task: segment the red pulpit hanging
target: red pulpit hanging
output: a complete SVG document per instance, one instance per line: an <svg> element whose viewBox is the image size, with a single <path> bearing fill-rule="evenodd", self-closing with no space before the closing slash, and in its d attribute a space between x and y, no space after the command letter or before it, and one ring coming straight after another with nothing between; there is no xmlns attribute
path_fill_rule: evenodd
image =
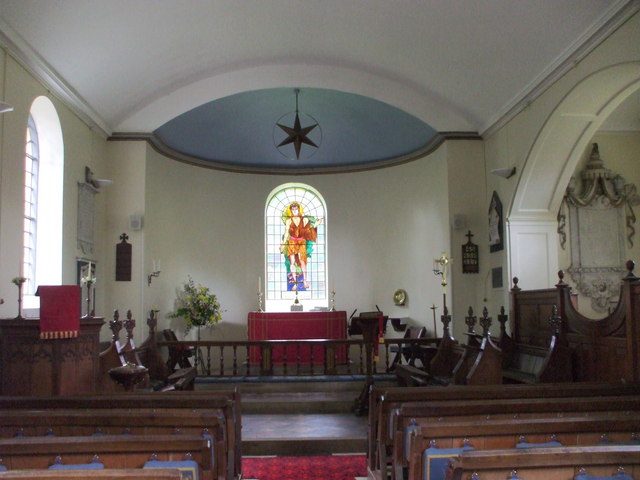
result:
<svg viewBox="0 0 640 480"><path fill-rule="evenodd" d="M50 339L73 338L78 337L80 325L80 303L81 293L80 286L76 285L63 285L59 286L39 286L36 293L40 298L40 339Z"/></svg>

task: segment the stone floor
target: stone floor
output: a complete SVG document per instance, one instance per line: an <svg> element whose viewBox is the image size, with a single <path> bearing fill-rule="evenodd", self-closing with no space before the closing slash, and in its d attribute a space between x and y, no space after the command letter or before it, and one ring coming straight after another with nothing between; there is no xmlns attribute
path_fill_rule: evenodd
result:
<svg viewBox="0 0 640 480"><path fill-rule="evenodd" d="M364 453L366 449L367 421L366 417L358 417L353 414L248 414L243 416L242 445L243 455L279 455L349 453Z"/></svg>
<svg viewBox="0 0 640 480"><path fill-rule="evenodd" d="M354 415L352 408L364 385L359 382L322 382L320 383L288 384L266 384L255 385L239 384L242 400L242 456L269 455L306 455L321 454L366 453L368 417Z"/></svg>

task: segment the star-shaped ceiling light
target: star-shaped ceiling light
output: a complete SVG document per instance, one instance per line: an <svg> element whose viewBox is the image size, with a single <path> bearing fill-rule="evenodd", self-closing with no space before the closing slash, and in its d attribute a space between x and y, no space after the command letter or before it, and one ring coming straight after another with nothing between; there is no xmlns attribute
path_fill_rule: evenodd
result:
<svg viewBox="0 0 640 480"><path fill-rule="evenodd" d="M296 95L296 107L293 127L289 127L280 123L275 124L288 136L278 144L277 147L280 152L284 154L280 147L292 144L294 148L296 160L299 160L303 144L308 145L317 149L320 146L310 138L308 136L317 126L319 130L319 125L313 118L308 115L306 115L316 123L308 126L302 127L301 124L298 106L298 97L300 90L296 88L294 91Z"/></svg>

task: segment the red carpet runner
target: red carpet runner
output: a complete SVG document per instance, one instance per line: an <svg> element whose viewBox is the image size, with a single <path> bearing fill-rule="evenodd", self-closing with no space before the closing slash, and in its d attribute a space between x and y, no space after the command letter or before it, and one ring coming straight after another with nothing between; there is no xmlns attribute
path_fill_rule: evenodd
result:
<svg viewBox="0 0 640 480"><path fill-rule="evenodd" d="M242 477L246 479L269 480L352 480L356 477L367 477L366 455L328 455L326 456L286 456L266 458L253 457L243 458L242 463Z"/></svg>

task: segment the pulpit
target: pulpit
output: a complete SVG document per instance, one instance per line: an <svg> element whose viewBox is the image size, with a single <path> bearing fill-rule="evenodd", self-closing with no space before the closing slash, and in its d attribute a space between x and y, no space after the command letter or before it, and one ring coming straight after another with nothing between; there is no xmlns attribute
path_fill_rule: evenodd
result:
<svg viewBox="0 0 640 480"><path fill-rule="evenodd" d="M80 321L80 327L77 337L67 338L41 338L40 319L0 319L0 386L2 395L33 395L37 396L68 395L83 393L92 393L96 391L96 378L99 367L98 363L100 330L104 322L102 317L82 317Z"/></svg>
<svg viewBox="0 0 640 480"><path fill-rule="evenodd" d="M323 312L252 312L248 313L248 337L249 341L264 340L289 340L322 339L334 340L347 338L347 323L345 311L327 311ZM293 346L288 348L286 352L282 346L273 348L273 363L281 363L286 355L289 362L294 361L298 353ZM250 360L253 365L259 363L260 353L258 347L251 347L250 352ZM310 348L306 348L299 351L301 363L309 363L311 355ZM340 347L336 350L338 362L346 362L346 347ZM324 351L319 347L314 352L314 361L320 362L324 361Z"/></svg>

